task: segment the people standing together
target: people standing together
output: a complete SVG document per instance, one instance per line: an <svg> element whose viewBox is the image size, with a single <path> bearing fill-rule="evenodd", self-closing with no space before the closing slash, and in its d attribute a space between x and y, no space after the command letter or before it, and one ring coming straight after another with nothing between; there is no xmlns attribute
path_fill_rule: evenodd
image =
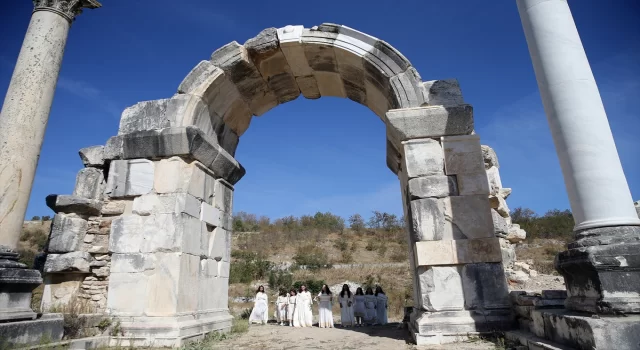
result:
<svg viewBox="0 0 640 350"><path fill-rule="evenodd" d="M328 285L324 284L319 294L314 298L303 284L298 292L293 288L288 292L281 290L275 302L275 316L278 324L296 327L311 327L313 323L312 305L315 301L318 305L318 328L333 328L334 324L332 308L334 299ZM353 295L348 285L344 284L342 289L337 298L340 308L341 327L361 327L365 325L385 325L388 321L387 313L388 307L388 299L381 287L377 286L374 292L370 286L364 293L362 288L358 288ZM268 320L268 298L263 286L259 286L256 295L253 309L249 318L249 323L255 323L266 324Z"/></svg>

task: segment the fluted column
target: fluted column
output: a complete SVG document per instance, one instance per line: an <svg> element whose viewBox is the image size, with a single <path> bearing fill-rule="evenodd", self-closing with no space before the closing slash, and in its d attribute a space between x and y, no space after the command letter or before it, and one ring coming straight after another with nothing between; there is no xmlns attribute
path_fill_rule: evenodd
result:
<svg viewBox="0 0 640 350"><path fill-rule="evenodd" d="M0 114L0 244L12 249L16 248L25 215L53 99L70 26L76 16L80 14L83 8L96 8L101 6L99 2L92 0L34 0L34 9Z"/></svg>

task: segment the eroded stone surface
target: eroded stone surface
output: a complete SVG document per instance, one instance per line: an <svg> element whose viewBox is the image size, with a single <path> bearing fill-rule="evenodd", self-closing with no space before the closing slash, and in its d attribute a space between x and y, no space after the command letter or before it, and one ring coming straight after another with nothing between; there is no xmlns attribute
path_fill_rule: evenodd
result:
<svg viewBox="0 0 640 350"><path fill-rule="evenodd" d="M80 157L85 167L102 167L104 164L104 146L98 145L100 146L94 146L83 148L79 151Z"/></svg>
<svg viewBox="0 0 640 350"><path fill-rule="evenodd" d="M89 167L80 170L76 178L76 182L73 194L73 196L96 200L102 200L106 185L102 169Z"/></svg>
<svg viewBox="0 0 640 350"><path fill-rule="evenodd" d="M438 175L444 175L444 161L442 148L437 140L430 139L423 139L419 140L413 140L405 142L404 145L405 161L407 173L410 178L421 176Z"/></svg>
<svg viewBox="0 0 640 350"><path fill-rule="evenodd" d="M50 195L46 197L46 202L47 206L57 213L73 213L90 216L91 215L99 215L102 207L102 203L101 201L67 195Z"/></svg>
<svg viewBox="0 0 640 350"><path fill-rule="evenodd" d="M88 227L87 221L78 217L73 217L62 213L58 213L54 217L47 247L47 252L52 253L66 253L75 251L83 239Z"/></svg>
<svg viewBox="0 0 640 350"><path fill-rule="evenodd" d="M463 105L453 107L435 106L431 106L416 108L398 109L390 110L386 114L390 127L392 127L397 136L401 141L411 139L430 137L438 137L446 135L466 135L471 133L474 127L473 110L470 105Z"/></svg>
<svg viewBox="0 0 640 350"><path fill-rule="evenodd" d="M112 161L110 166L108 180L105 193L112 198L130 197L149 193L153 188L153 183L155 167L153 162L145 159L139 159L135 160L118 160Z"/></svg>
<svg viewBox="0 0 640 350"><path fill-rule="evenodd" d="M90 266L89 264L92 259L89 253L76 251L64 254L48 254L44 269L45 273L90 273Z"/></svg>

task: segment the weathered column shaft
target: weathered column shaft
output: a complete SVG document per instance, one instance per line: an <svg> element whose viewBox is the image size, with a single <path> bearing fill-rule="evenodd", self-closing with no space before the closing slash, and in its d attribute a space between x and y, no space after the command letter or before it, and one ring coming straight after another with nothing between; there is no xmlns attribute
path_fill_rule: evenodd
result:
<svg viewBox="0 0 640 350"><path fill-rule="evenodd" d="M0 115L0 244L15 249L17 245L28 203L46 127L54 95L70 24L69 20L57 13L49 11L35 11L32 16L13 74Z"/></svg>
<svg viewBox="0 0 640 350"><path fill-rule="evenodd" d="M517 0L518 7L541 95L563 174L575 222L575 230L613 226L640 225L613 138L602 101L568 4L566 0Z"/></svg>

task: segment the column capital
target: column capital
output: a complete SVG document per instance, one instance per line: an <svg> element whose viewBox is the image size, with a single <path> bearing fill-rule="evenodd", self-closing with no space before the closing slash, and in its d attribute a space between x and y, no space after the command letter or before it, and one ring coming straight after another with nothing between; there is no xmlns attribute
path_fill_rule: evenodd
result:
<svg viewBox="0 0 640 350"><path fill-rule="evenodd" d="M84 8L94 9L102 6L101 3L95 0L33 0L34 6L34 12L39 11L48 11L56 13L67 19L67 20L72 23L76 16L80 15Z"/></svg>

